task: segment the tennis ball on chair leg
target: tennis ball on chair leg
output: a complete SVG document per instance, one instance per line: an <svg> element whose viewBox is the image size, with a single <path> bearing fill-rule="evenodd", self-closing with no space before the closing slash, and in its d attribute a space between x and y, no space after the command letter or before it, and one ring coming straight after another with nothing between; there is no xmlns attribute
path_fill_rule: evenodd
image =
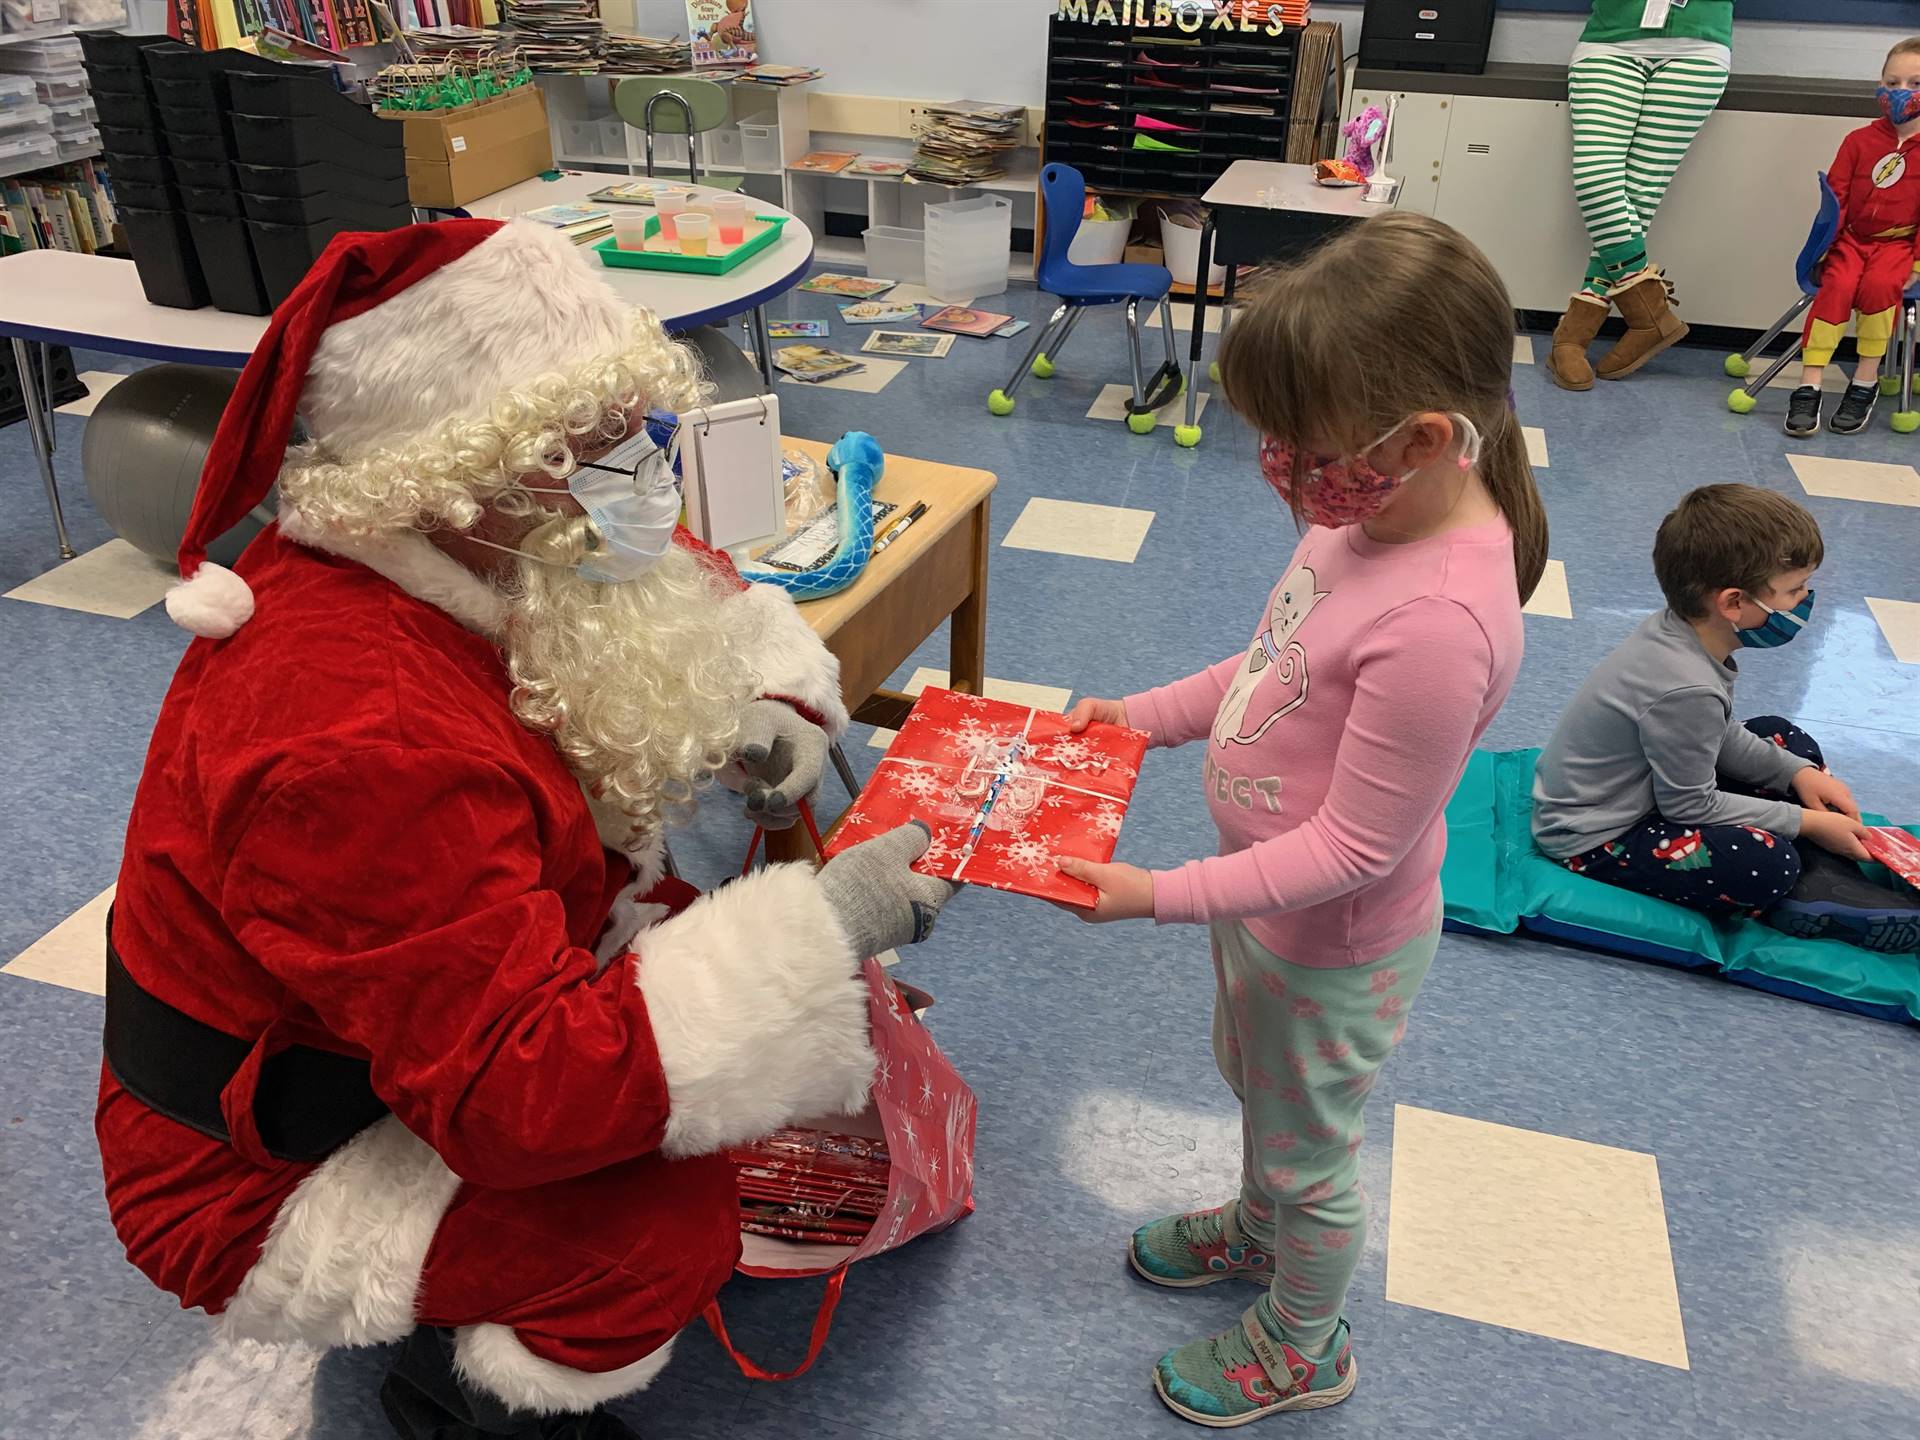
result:
<svg viewBox="0 0 1920 1440"><path fill-rule="evenodd" d="M1176 444L1182 448L1194 448L1199 442L1203 431L1199 425L1193 425L1177 424L1174 428L1174 436Z"/></svg>
<svg viewBox="0 0 1920 1440"><path fill-rule="evenodd" d="M1156 426L1156 417L1152 411L1130 412L1126 417L1126 424L1130 431L1138 435L1149 434Z"/></svg>
<svg viewBox="0 0 1920 1440"><path fill-rule="evenodd" d="M1031 367L1031 374L1038 378L1051 378L1055 373L1055 365L1044 352L1036 357Z"/></svg>
<svg viewBox="0 0 1920 1440"><path fill-rule="evenodd" d="M1878 381L1880 393L1884 396L1890 397L1899 394L1902 388L1902 381L1899 375L1886 374L1879 377Z"/></svg>
<svg viewBox="0 0 1920 1440"><path fill-rule="evenodd" d="M1744 355L1737 354L1727 356L1724 362L1725 373L1732 378L1745 379L1750 375L1751 369L1750 363Z"/></svg>
<svg viewBox="0 0 1920 1440"><path fill-rule="evenodd" d="M1920 411L1895 412L1891 418L1891 427L1897 434L1912 434L1920 430Z"/></svg>
<svg viewBox="0 0 1920 1440"><path fill-rule="evenodd" d="M1735 389L1728 395L1727 404L1729 410L1736 414L1749 414L1757 407L1757 398L1743 389Z"/></svg>
<svg viewBox="0 0 1920 1440"><path fill-rule="evenodd" d="M988 398L988 407L991 413L997 416L1003 416L1011 414L1015 407L1015 400L1007 395L1002 389L996 388L990 394Z"/></svg>

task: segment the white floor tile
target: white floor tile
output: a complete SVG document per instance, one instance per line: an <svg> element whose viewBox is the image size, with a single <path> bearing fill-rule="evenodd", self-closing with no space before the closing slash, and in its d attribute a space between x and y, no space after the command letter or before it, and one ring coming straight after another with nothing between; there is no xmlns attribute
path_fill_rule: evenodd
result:
<svg viewBox="0 0 1920 1440"><path fill-rule="evenodd" d="M97 995L104 994L105 961L104 942L107 915L115 890L110 887L0 969L0 974L18 976Z"/></svg>
<svg viewBox="0 0 1920 1440"><path fill-rule="evenodd" d="M1654 1156L1403 1105L1395 1107L1386 1297L1393 1302L1684 1369L1689 1366L1657 1163Z"/></svg>
<svg viewBox="0 0 1920 1440"><path fill-rule="evenodd" d="M116 372L82 371L78 377L87 387L89 393L83 398L58 406L58 413L85 416L90 415L101 399L111 388L127 377L125 373Z"/></svg>
<svg viewBox="0 0 1920 1440"><path fill-rule="evenodd" d="M1827 367L1823 374L1822 387L1823 393L1834 394L1844 390L1850 380L1851 366L1835 364ZM1770 390L1793 390L1801 385L1801 366L1796 358L1771 381L1766 388ZM1771 360L1759 362L1755 366L1756 370L1764 369Z"/></svg>
<svg viewBox="0 0 1920 1440"><path fill-rule="evenodd" d="M1914 466L1789 453L1787 458L1799 481L1809 495L1920 508L1920 473Z"/></svg>
<svg viewBox="0 0 1920 1440"><path fill-rule="evenodd" d="M1515 335L1513 350L1512 363L1517 364L1531 365L1536 363L1534 338L1530 335Z"/></svg>
<svg viewBox="0 0 1920 1440"><path fill-rule="evenodd" d="M1087 419L1115 421L1124 421L1127 416L1126 403L1132 399L1131 384L1110 384L1104 386L1095 402L1086 414ZM1164 427L1185 423L1186 396L1182 392L1165 403L1155 412L1156 427ZM1196 422L1203 415L1211 395L1204 392L1199 395L1196 410Z"/></svg>
<svg viewBox="0 0 1920 1440"><path fill-rule="evenodd" d="M1177 342L1183 339L1190 339L1192 328L1194 307L1191 303L1175 301L1171 306L1173 323ZM1218 334L1221 329L1222 308L1210 302L1206 312L1204 334ZM1146 319L1153 319L1152 329L1158 330L1157 316L1143 316L1143 328L1146 328ZM1185 361L1185 350L1177 344L1177 350Z"/></svg>
<svg viewBox="0 0 1920 1440"><path fill-rule="evenodd" d="M874 356L862 356L862 362L866 368L862 371L818 382L804 382L782 375L782 383L796 385L806 384L815 388L845 390L859 393L872 394L880 392L906 367L906 361L886 359Z"/></svg>
<svg viewBox="0 0 1920 1440"><path fill-rule="evenodd" d="M53 606L119 619L131 619L162 599L178 577L173 568L155 560L123 540L115 539L44 573L6 593L6 598Z"/></svg>
<svg viewBox="0 0 1920 1440"><path fill-rule="evenodd" d="M1530 464L1536 469L1548 468L1550 463L1546 435L1543 428L1523 426L1523 434L1526 442Z"/></svg>
<svg viewBox="0 0 1920 1440"><path fill-rule="evenodd" d="M1573 615L1564 562L1549 558L1534 594L1523 608L1525 614L1571 619Z"/></svg>
<svg viewBox="0 0 1920 1440"><path fill-rule="evenodd" d="M1071 697L1070 690L1058 687L987 677L984 689L986 697L1059 713L1065 710ZM943 669L921 667L915 671L904 688L904 693L919 696L926 687L945 688L950 684L950 673ZM898 732L876 729L868 744L877 749L887 749Z"/></svg>
<svg viewBox="0 0 1920 1440"><path fill-rule="evenodd" d="M1043 498L1031 498L1002 543L1006 547L1131 563L1136 557L1155 516L1152 511Z"/></svg>
<svg viewBox="0 0 1920 1440"><path fill-rule="evenodd" d="M1866 597L1866 602L1898 662L1905 664L1920 664L1920 603L1902 600Z"/></svg>

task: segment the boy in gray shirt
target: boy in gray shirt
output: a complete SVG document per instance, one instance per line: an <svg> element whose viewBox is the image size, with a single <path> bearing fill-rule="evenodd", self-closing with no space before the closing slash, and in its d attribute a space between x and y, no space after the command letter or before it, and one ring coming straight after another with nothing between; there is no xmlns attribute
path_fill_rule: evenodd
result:
<svg viewBox="0 0 1920 1440"><path fill-rule="evenodd" d="M1716 916L1763 915L1796 933L1835 933L1822 908L1818 926L1796 910L1793 897L1809 850L1797 838L1849 859L1865 859L1857 806L1847 786L1826 771L1816 742L1795 726L1771 715L1741 723L1731 717L1736 650L1786 644L1805 627L1814 599L1807 583L1823 558L1823 541L1812 515L1783 495L1752 486L1729 484L1696 488L1663 520L1654 546L1655 570L1667 603L1604 659L1581 688L1538 761L1533 788L1533 835L1541 851L1577 872Z"/></svg>

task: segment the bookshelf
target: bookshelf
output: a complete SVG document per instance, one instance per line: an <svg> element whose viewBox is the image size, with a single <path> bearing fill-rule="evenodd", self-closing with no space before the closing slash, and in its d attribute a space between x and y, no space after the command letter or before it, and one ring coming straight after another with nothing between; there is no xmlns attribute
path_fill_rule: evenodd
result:
<svg viewBox="0 0 1920 1440"><path fill-rule="evenodd" d="M1235 159L1282 160L1286 155L1301 29L1290 25L1279 34L1204 31L1188 36L1166 28L1104 24L1055 17L1049 30L1042 160L1068 163L1082 172L1091 190L1165 197L1198 197ZM1136 137L1144 135L1182 147L1180 151L1136 147ZM1272 114L1253 114L1217 108L1223 105L1269 109ZM1152 129L1153 120L1187 128L1177 130Z"/></svg>

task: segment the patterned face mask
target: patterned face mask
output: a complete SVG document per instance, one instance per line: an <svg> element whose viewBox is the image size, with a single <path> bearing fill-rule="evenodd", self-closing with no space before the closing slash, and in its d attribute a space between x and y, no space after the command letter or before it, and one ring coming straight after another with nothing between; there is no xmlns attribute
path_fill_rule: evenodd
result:
<svg viewBox="0 0 1920 1440"><path fill-rule="evenodd" d="M1760 626L1749 628L1735 628L1735 634L1741 646L1752 648L1774 648L1789 643L1801 633L1809 621L1816 593L1810 589L1801 602L1788 611L1776 611L1755 599L1755 604L1766 613L1766 618Z"/></svg>
<svg viewBox="0 0 1920 1440"><path fill-rule="evenodd" d="M1298 488L1298 510L1309 524L1335 528L1366 522L1380 513L1414 471L1395 476L1377 469L1366 457L1411 422L1412 416L1392 427L1354 456L1302 455L1295 446L1264 436L1260 452L1261 471L1268 483L1291 504ZM1451 415L1462 441L1457 463L1461 471L1470 468L1480 456L1481 438L1477 429L1467 417L1458 413Z"/></svg>
<svg viewBox="0 0 1920 1440"><path fill-rule="evenodd" d="M1882 112L1893 125L1903 125L1920 118L1920 92L1912 89L1883 86L1878 88L1876 95Z"/></svg>

